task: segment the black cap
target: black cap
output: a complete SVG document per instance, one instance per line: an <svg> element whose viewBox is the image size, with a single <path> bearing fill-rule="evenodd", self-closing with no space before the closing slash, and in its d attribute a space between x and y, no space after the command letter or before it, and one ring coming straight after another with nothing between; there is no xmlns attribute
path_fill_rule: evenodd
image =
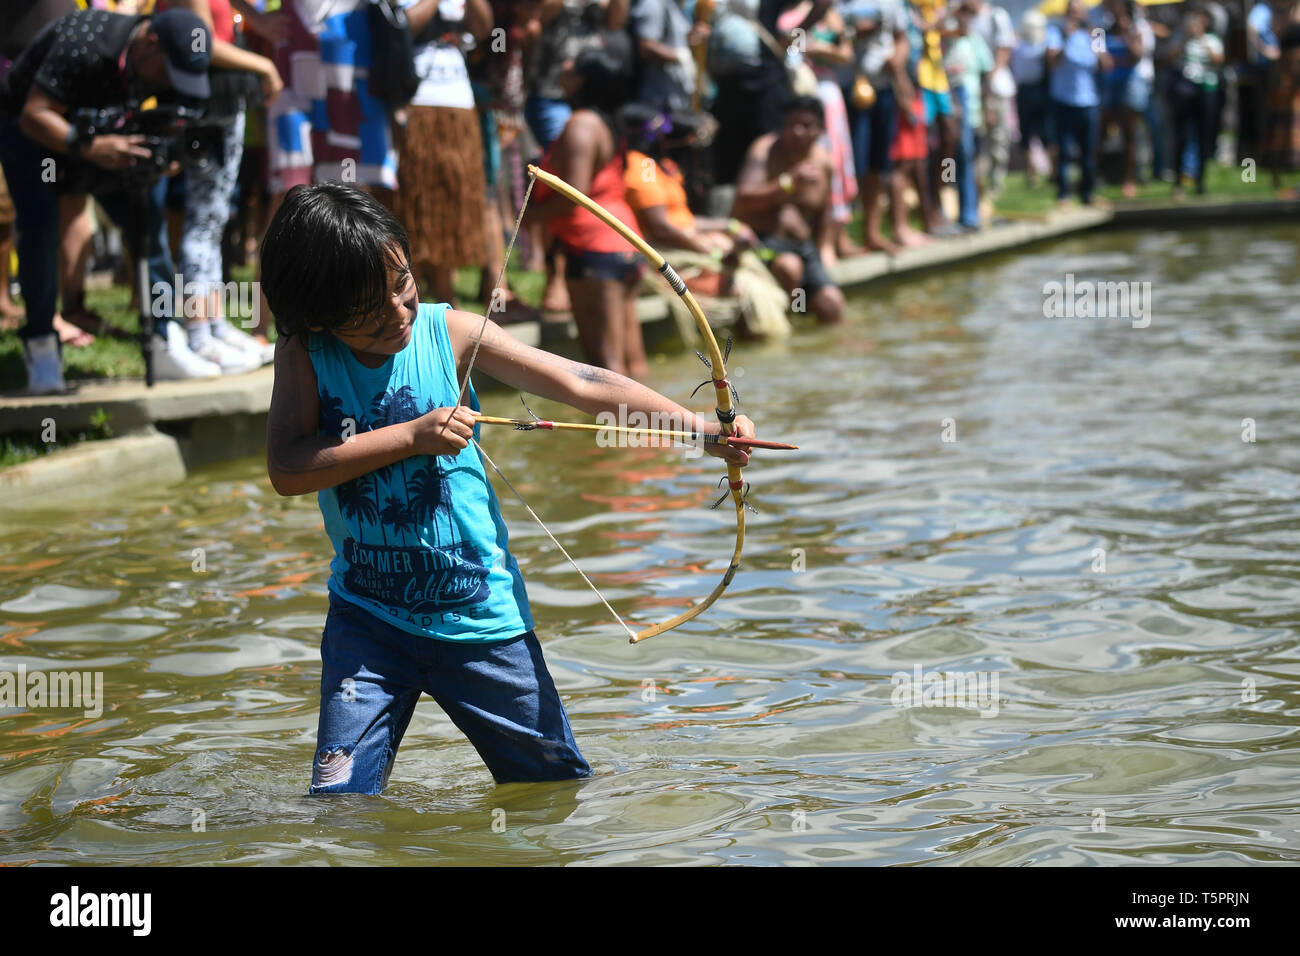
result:
<svg viewBox="0 0 1300 956"><path fill-rule="evenodd" d="M197 15L186 9L172 8L151 17L150 31L158 37L172 88L186 96L206 100L210 95L208 72L212 39L211 31Z"/></svg>

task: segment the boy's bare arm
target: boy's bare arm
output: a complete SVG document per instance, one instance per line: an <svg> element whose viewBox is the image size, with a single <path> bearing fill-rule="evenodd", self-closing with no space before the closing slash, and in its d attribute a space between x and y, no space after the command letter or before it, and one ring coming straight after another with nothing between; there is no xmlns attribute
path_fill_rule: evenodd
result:
<svg viewBox="0 0 1300 956"><path fill-rule="evenodd" d="M752 223L752 219L771 212L789 199L788 192L782 187L780 179L769 180L767 176L767 161L772 146L776 140L775 135L768 134L755 141L748 151L737 181L737 189L733 205L733 216Z"/></svg>
<svg viewBox="0 0 1300 956"><path fill-rule="evenodd" d="M473 417L467 408L437 409L415 420L370 431L357 431L347 439L317 435L320 410L316 376L300 335L277 341L273 390L268 417L267 468L272 485L280 495L300 495L332 487L416 454L454 454L466 446L473 427Z"/></svg>
<svg viewBox="0 0 1300 956"><path fill-rule="evenodd" d="M489 319L483 330L481 343L475 365L501 382L524 392L563 403L594 416L602 412L633 412L654 413L674 424L662 426L708 434L718 434L721 428L717 422L706 419L636 381L618 373L573 361L523 344ZM447 313L448 330L458 357L458 367L463 375L484 317L450 309ZM722 447L717 450L742 465L748 463L748 454L741 450ZM737 416L737 433L753 438L753 423L743 416Z"/></svg>

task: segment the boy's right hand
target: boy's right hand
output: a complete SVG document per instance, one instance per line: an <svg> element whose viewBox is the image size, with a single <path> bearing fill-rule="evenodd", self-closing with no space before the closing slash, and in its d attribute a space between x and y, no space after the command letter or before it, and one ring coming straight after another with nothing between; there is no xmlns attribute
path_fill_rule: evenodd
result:
<svg viewBox="0 0 1300 956"><path fill-rule="evenodd" d="M437 408L409 422L413 435L414 454L455 456L469 444L476 419L473 411L466 406Z"/></svg>

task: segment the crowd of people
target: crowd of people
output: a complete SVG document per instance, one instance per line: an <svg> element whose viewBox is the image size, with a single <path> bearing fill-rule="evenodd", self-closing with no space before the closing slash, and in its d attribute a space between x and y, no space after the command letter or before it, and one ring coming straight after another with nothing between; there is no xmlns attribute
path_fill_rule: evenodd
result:
<svg viewBox="0 0 1300 956"><path fill-rule="evenodd" d="M685 254L687 282L701 294L743 298L751 323L771 330L789 310L836 322L845 304L828 268L843 257L921 245L983 228L1010 172L1054 187L1059 203L1097 204L1102 171L1129 197L1146 181L1200 192L1223 143L1275 181L1300 164L1300 1L1266 0L1231 8L1216 0L1145 5L1129 0L1046 2L1018 19L990 0L392 0L406 15L415 83L400 100L378 90L377 68L402 53L367 0L9 0L0 23L0 161L9 189L0 195L0 322L19 324L32 391L63 389L60 346L79 347L99 335L125 335L87 307L83 288L96 225L106 219L139 238L153 283L214 290L237 264L255 264L264 226L293 187L331 180L357 183L390 208L410 233L412 272L427 297L455 304L457 269L479 269L477 296L500 322L537 316L498 280L507 241L528 191L527 163L539 162L662 247ZM519 247L523 265L546 273L541 313L573 313L587 361L638 378L647 370L635 304L646 269L627 243L589 214L539 184L528 198ZM159 378L200 378L248 371L271 360L265 302L252 323L231 323L221 296L205 290L182 310L158 315L151 356ZM141 201L121 181L150 155L141 138L84 128L79 112L149 99L203 103L208 156L152 183ZM9 245L16 240L23 307L9 299Z"/></svg>

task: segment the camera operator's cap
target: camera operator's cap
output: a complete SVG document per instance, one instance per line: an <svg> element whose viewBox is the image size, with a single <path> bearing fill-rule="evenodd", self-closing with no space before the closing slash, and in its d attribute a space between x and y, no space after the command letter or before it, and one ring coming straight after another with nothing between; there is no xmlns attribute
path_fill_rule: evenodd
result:
<svg viewBox="0 0 1300 956"><path fill-rule="evenodd" d="M212 40L211 32L197 15L187 9L171 8L151 17L150 31L158 37L171 84L175 90L187 96L205 100L211 96L208 73Z"/></svg>

